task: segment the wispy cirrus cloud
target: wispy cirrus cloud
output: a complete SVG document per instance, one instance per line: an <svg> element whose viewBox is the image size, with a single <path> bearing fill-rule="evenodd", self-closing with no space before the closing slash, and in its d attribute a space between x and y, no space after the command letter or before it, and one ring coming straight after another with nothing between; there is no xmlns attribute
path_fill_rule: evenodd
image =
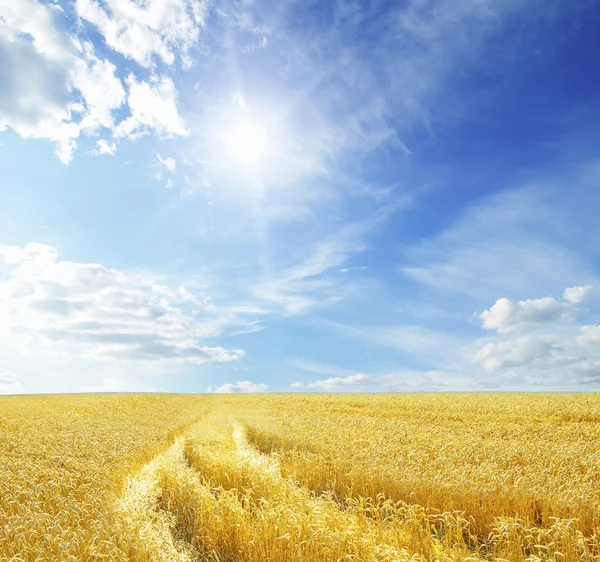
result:
<svg viewBox="0 0 600 562"><path fill-rule="evenodd" d="M299 264L279 271L268 278L253 285L250 290L253 297L288 315L304 314L315 308L330 305L344 298L349 288L342 283L338 273L331 270L340 266L354 253L362 251L365 247L361 237L363 229L359 226L346 229L317 245L312 255Z"/></svg>
<svg viewBox="0 0 600 562"><path fill-rule="evenodd" d="M356 340L386 348L393 349L403 353L408 357L425 359L429 364L439 364L452 359L467 341L463 334L453 334L441 329L437 329L415 324L350 324L333 321L326 321L324 325L343 337Z"/></svg>
<svg viewBox="0 0 600 562"><path fill-rule="evenodd" d="M412 197L402 197L373 213L362 220L349 224L313 245L309 255L297 264L282 268L251 286L250 291L253 297L278 311L288 315L298 315L305 314L318 307L329 306L347 298L357 287L340 269L352 256L361 252L367 248L366 240L369 234L385 223L389 218L402 209L407 208L412 202Z"/></svg>
<svg viewBox="0 0 600 562"><path fill-rule="evenodd" d="M329 167L331 157L346 153L372 151L384 144L398 153L410 153L402 138L416 123L431 127L441 109L438 100L442 95L448 104L448 81L457 67L474 64L479 47L501 31L503 23L517 14L538 13L533 5L518 1L474 3L466 0L429 2L413 1L394 6L375 4L338 3L308 15L300 2L283 2L275 8L259 3L250 5L227 3L219 8L227 17L222 19L229 25L268 39L268 47L262 55L287 78L286 69L294 69L295 84L288 84L291 104L286 110L286 118L293 120L296 112L302 114L303 123L294 128L294 136L303 149L304 160L314 161L316 169ZM286 85L273 79L273 87L286 89ZM293 21L302 21L304 25L292 26Z"/></svg>
<svg viewBox="0 0 600 562"><path fill-rule="evenodd" d="M328 374L338 376L346 376L353 373L351 370L342 368L329 364L304 358L291 357L286 360L286 363L293 367L307 372L321 374Z"/></svg>
<svg viewBox="0 0 600 562"><path fill-rule="evenodd" d="M378 199L401 191L387 179L382 181L363 162L379 156L389 159L385 165L397 179L412 159L411 142L415 131L435 133L436 122L456 121L456 106L461 106L462 96L453 97L457 81L472 66L481 69L482 62L477 55L501 32L503 25L517 15L539 17L537 7L521 1L457 2L442 0L435 2L410 1L397 5L373 3L357 4L335 3L322 9L308 10L302 2L280 2L276 7L259 1L250 3L223 2L207 17L207 30L211 30L211 53L200 63L207 74L223 68L223 81L193 81L194 97L204 101L189 123L203 164L198 167L198 183L224 186L210 194L224 205L235 206L241 203L264 221L306 220L334 203L356 198ZM268 149L253 173L232 165L222 149L222 139L241 120L261 123ZM275 69L265 76L264 67ZM251 48L260 42L263 48Z"/></svg>
<svg viewBox="0 0 600 562"><path fill-rule="evenodd" d="M165 168L170 172L174 172L176 168L176 159L172 157L163 157L159 154L157 152L156 156L158 164L162 165Z"/></svg>
<svg viewBox="0 0 600 562"><path fill-rule="evenodd" d="M441 370L410 370L406 369L372 375L360 373L344 376L305 382L297 381L290 384L290 388L302 390L313 390L328 392L378 392L382 393L397 392L412 392L454 390L458 388L465 388L473 385L473 381L463 374Z"/></svg>
<svg viewBox="0 0 600 562"><path fill-rule="evenodd" d="M518 296L538 292L555 293L566 286L594 283L596 276L587 259L573 248L568 233L563 230L568 226L571 209L564 211L555 199L561 191L548 184L544 189L534 186L504 191L484 198L467 209L450 228L425 241L405 248L405 258L400 270L404 275L418 283L439 291L451 292L473 300L487 300L500 293Z"/></svg>

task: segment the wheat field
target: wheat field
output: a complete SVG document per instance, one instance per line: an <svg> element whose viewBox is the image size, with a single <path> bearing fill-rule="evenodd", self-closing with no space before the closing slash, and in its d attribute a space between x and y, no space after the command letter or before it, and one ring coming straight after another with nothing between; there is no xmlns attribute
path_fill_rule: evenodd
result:
<svg viewBox="0 0 600 562"><path fill-rule="evenodd" d="M155 395L86 395L1 397L0 402L0 559L14 561L63 560L222 561L461 561L496 560L519 561L600 561L600 394L587 394L241 395Z"/></svg>

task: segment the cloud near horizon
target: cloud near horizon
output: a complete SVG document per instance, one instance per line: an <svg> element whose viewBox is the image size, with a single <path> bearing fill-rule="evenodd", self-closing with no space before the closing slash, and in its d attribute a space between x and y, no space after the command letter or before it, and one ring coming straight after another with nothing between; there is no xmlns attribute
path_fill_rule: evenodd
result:
<svg viewBox="0 0 600 562"><path fill-rule="evenodd" d="M269 390L270 386L263 383L256 383L249 381L239 381L236 383L227 383L216 388L209 387L208 391L216 393L261 393Z"/></svg>
<svg viewBox="0 0 600 562"><path fill-rule="evenodd" d="M17 394L21 394L25 392L25 388L23 384L20 376L14 373L5 371L0 373L0 395L6 394L8 395Z"/></svg>
<svg viewBox="0 0 600 562"><path fill-rule="evenodd" d="M190 293L185 287L170 288L149 277L126 275L119 271L90 263L79 263L61 260L55 248L42 244L32 243L22 247L0 245L0 258L10 267L8 280L0 281L0 330L3 345L11 345L28 352L51 354L72 353L75 349L82 357L118 361L150 361L202 363L236 361L243 357L244 351L206 345L203 341L221 334L222 328L210 303L203 295Z"/></svg>
<svg viewBox="0 0 600 562"><path fill-rule="evenodd" d="M505 298L497 300L494 306L480 314L483 329L496 331L498 336L482 344L473 354L472 362L482 366L486 373L508 380L530 381L533 385L542 386L550 381L583 385L595 384L600 381L600 350L597 345L599 332L597 324L577 324L577 314L584 312L575 308L592 294L594 287L589 285L566 288L562 295L563 301L550 297L522 301L514 303Z"/></svg>
<svg viewBox="0 0 600 562"><path fill-rule="evenodd" d="M345 377L332 377L327 379L308 382L304 383L299 381L295 382L290 385L292 388L321 389L327 391L340 389L350 387L364 386L375 381L367 374L358 373L353 375L349 375Z"/></svg>

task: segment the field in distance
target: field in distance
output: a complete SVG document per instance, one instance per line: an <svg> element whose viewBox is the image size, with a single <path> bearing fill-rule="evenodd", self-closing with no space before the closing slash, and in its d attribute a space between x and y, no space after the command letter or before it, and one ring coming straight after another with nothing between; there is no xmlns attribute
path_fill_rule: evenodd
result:
<svg viewBox="0 0 600 562"><path fill-rule="evenodd" d="M600 561L600 394L231 395L97 395L0 397L0 560L25 561L139 560L143 561L282 562L481 560L534 561Z"/></svg>

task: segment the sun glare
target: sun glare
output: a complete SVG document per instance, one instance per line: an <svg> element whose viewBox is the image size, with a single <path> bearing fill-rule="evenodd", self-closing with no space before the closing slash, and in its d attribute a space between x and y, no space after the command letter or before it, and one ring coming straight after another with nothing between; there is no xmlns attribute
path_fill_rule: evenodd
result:
<svg viewBox="0 0 600 562"><path fill-rule="evenodd" d="M266 136L264 128L249 121L245 121L237 124L229 131L225 139L226 145L230 158L245 166L256 166L264 156L266 151Z"/></svg>

